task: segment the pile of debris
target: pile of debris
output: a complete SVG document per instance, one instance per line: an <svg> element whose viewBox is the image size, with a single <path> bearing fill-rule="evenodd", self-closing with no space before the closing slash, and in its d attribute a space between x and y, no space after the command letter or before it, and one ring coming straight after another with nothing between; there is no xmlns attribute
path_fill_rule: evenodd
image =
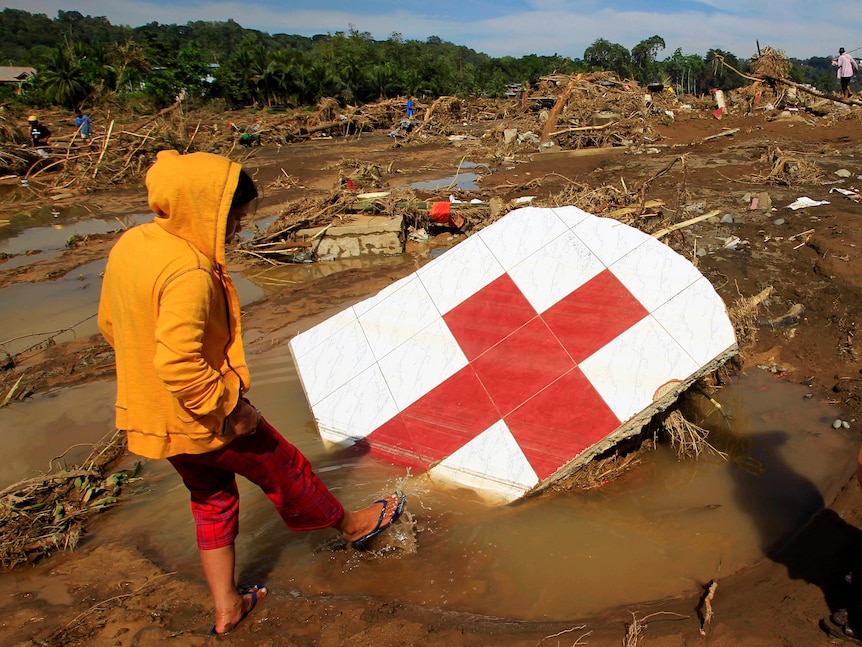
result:
<svg viewBox="0 0 862 647"><path fill-rule="evenodd" d="M118 504L122 487L139 474L140 462L131 470L120 470L107 476L107 468L125 454L126 446L125 435L118 431L92 451L88 458L79 465L67 467L15 483L0 491L0 564L7 569L26 563L31 563L56 551L74 549L83 535L88 521L94 514Z"/></svg>

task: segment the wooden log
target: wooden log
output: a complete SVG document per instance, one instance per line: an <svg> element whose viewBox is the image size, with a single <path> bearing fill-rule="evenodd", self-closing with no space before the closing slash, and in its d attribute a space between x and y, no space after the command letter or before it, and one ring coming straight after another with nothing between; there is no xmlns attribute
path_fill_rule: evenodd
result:
<svg viewBox="0 0 862 647"><path fill-rule="evenodd" d="M573 78L567 86L563 93L559 96L555 105L550 111L548 120L543 128L540 140L541 145L548 142L556 125L560 113L568 100L576 82Z"/></svg>
<svg viewBox="0 0 862 647"><path fill-rule="evenodd" d="M620 122L617 121L613 121L599 126L590 126L572 127L550 133L550 136L554 136L574 132L601 131Z"/></svg>
<svg viewBox="0 0 862 647"><path fill-rule="evenodd" d="M652 234L654 238L659 239L672 232L709 219L718 215L720 212L718 209L670 226L662 229Z"/></svg>
<svg viewBox="0 0 862 647"><path fill-rule="evenodd" d="M182 104L179 100L170 106L159 111L157 114L143 122L134 128L133 127L132 132L136 132L145 126L151 123L163 115L176 109Z"/></svg>
<svg viewBox="0 0 862 647"><path fill-rule="evenodd" d="M768 75L763 75L763 79L790 86L799 90L817 97L848 105L858 106L862 105L862 101L854 99L845 99L841 97L828 94L795 82L785 79Z"/></svg>

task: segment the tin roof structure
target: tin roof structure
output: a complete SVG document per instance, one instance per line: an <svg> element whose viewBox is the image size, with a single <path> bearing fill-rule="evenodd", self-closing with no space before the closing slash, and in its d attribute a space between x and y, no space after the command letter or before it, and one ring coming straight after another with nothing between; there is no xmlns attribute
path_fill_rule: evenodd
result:
<svg viewBox="0 0 862 647"><path fill-rule="evenodd" d="M36 69L31 67L21 66L0 66L0 84L19 83L36 74Z"/></svg>
<svg viewBox="0 0 862 647"><path fill-rule="evenodd" d="M322 440L339 445L363 443L375 454L427 472L435 479L471 488L495 502L510 502L562 478L620 440L636 434L656 412L666 408L699 377L714 370L736 352L736 338L723 302L707 279L686 259L649 235L612 219L596 217L575 207L529 208L514 210L403 279L293 338L289 345Z"/></svg>

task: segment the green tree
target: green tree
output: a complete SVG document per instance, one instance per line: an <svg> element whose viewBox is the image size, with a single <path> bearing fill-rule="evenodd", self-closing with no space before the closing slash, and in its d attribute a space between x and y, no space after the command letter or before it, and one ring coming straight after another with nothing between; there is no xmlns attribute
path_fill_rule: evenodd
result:
<svg viewBox="0 0 862 647"><path fill-rule="evenodd" d="M176 88L184 90L193 97L200 97L203 93L203 83L207 70L207 65L197 41L190 41L178 52L172 72Z"/></svg>
<svg viewBox="0 0 862 647"><path fill-rule="evenodd" d="M387 62L372 66L368 73L368 79L371 86L376 94L378 100L384 100L393 94L393 90L395 90L397 76L394 67L391 63Z"/></svg>
<svg viewBox="0 0 862 647"><path fill-rule="evenodd" d="M722 60L732 67L740 72L745 73L749 71L749 65L747 61L742 61L731 53L718 49L710 49L704 59L706 64L703 71L700 89L705 92L713 88L724 90L729 90L746 85L751 82L731 70L720 62Z"/></svg>
<svg viewBox="0 0 862 647"><path fill-rule="evenodd" d="M584 62L593 70L608 70L616 72L622 78L627 77L631 67L631 54L624 46L610 42L603 38L599 38L586 48L583 58Z"/></svg>
<svg viewBox="0 0 862 647"><path fill-rule="evenodd" d="M634 70L634 77L640 82L645 84L656 80L656 76L658 69L656 63L656 57L659 51L665 49L665 42L659 35L655 35L642 41L632 48L631 53L632 66Z"/></svg>
<svg viewBox="0 0 862 647"><path fill-rule="evenodd" d="M40 75L46 98L50 101L67 108L73 109L84 101L91 92L91 88L84 78L84 73L79 61L73 58L69 49L57 48L54 53L51 66Z"/></svg>
<svg viewBox="0 0 862 647"><path fill-rule="evenodd" d="M671 56L658 64L659 72L668 77L677 93L695 94L701 91L701 82L705 65L704 59L697 55L683 55L681 48L677 48Z"/></svg>

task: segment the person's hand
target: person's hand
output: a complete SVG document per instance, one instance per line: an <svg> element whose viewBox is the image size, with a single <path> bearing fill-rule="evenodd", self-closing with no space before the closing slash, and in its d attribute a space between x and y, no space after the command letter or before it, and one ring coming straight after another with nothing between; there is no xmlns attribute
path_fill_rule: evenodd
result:
<svg viewBox="0 0 862 647"><path fill-rule="evenodd" d="M262 417L261 412L248 402L244 400L240 399L234 409L228 416L229 422L234 432L238 436L254 434Z"/></svg>

